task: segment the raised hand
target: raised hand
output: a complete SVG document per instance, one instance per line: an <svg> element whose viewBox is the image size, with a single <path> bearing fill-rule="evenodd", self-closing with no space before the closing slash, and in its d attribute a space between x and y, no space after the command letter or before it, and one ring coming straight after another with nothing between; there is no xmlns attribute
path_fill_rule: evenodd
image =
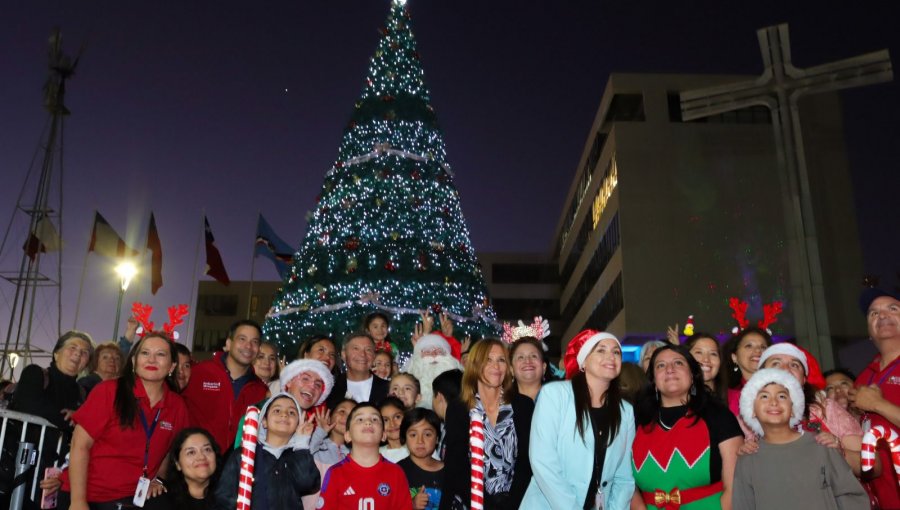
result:
<svg viewBox="0 0 900 510"><path fill-rule="evenodd" d="M454 325L452 319L449 317L447 312L443 312L439 318L441 327L441 331L444 336L448 337L452 337L453 333Z"/></svg>

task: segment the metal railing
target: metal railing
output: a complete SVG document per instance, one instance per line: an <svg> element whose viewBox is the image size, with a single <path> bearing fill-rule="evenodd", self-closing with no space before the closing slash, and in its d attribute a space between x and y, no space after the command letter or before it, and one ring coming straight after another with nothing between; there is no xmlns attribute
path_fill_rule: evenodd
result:
<svg viewBox="0 0 900 510"><path fill-rule="evenodd" d="M17 447L7 450L0 447L0 463L6 464L10 461L9 457L14 449L16 456L13 460L15 478L19 478L34 465L29 487L28 480L20 480L11 488L10 505L10 510L20 510L27 490L28 497L32 502L36 501L36 497L41 477L40 460L44 458L45 448L54 446L45 444L48 429L58 430L55 426L43 418L37 416L4 409L0 409L0 445L5 445L8 432L17 433L9 430L12 423L21 427L19 434ZM63 444L63 434L53 434L58 436L55 447L55 453L53 465L57 467L60 463ZM36 445L27 439L29 430L39 429L39 438Z"/></svg>

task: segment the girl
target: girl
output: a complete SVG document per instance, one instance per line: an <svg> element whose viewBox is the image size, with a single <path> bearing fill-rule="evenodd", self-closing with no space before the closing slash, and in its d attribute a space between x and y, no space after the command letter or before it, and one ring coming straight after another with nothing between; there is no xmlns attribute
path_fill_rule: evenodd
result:
<svg viewBox="0 0 900 510"><path fill-rule="evenodd" d="M398 373L392 377L389 389L389 395L396 397L402 401L404 406L405 411L412 409L421 402L421 387L418 379L410 373Z"/></svg>
<svg viewBox="0 0 900 510"><path fill-rule="evenodd" d="M433 456L436 449L441 426L441 422L436 413L432 410L421 408L416 408L405 413L401 426L401 436L409 452L409 456L398 463L406 475L409 485L414 510L436 510L440 504L443 481L443 462L436 460Z"/></svg>
<svg viewBox="0 0 900 510"><path fill-rule="evenodd" d="M386 440L386 444L380 448L380 453L388 460L395 463L409 456L409 452L401 439L401 434L400 430L405 410L404 404L399 398L389 396L383 400L379 406L379 410L384 422L384 431Z"/></svg>
<svg viewBox="0 0 900 510"><path fill-rule="evenodd" d="M370 335L375 340L376 350L386 350L393 358L399 352L396 344L392 342L389 335L390 331L390 322L387 316L381 312L374 312L369 314L364 318L363 325L363 330Z"/></svg>

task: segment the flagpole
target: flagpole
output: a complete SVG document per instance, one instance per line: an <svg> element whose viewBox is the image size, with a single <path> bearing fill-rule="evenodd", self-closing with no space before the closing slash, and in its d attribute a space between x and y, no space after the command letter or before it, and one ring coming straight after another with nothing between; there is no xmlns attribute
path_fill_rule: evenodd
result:
<svg viewBox="0 0 900 510"><path fill-rule="evenodd" d="M73 329L77 331L77 326L80 309L80 305L86 273L88 259L90 252L91 239L93 238L93 232L96 227L96 215L97 211L95 208L94 212L95 214L91 229L91 234L88 241L88 248L85 253L81 277L80 280L79 289L76 301L73 324Z"/></svg>
<svg viewBox="0 0 900 510"><path fill-rule="evenodd" d="M257 231L254 238L253 247L251 254L251 264L250 281L249 286L246 319L250 320L252 299L252 294L254 283L254 277L256 253L256 238L259 234L259 221L262 213L258 210L257 217Z"/></svg>
<svg viewBox="0 0 900 510"><path fill-rule="evenodd" d="M197 273L197 267L199 258L200 246L202 241L205 237L205 223L202 221L205 220L205 207L201 213L201 235L196 245L194 262L192 270L192 286L190 303L195 309L194 313L189 315L189 322L187 331L189 332L191 340L190 348L193 352L194 342L194 323L196 315L199 313L196 306L195 300L199 285Z"/></svg>

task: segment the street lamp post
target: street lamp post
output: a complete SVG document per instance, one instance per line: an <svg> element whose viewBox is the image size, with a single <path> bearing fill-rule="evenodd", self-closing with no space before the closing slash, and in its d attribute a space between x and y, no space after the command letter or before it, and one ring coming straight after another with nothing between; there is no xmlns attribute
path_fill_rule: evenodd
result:
<svg viewBox="0 0 900 510"><path fill-rule="evenodd" d="M137 274L137 268L131 262L123 262L115 267L115 271L120 278L120 282L114 328L113 341L117 340L119 336L119 327L121 311L124 295L129 285L131 280Z"/></svg>

